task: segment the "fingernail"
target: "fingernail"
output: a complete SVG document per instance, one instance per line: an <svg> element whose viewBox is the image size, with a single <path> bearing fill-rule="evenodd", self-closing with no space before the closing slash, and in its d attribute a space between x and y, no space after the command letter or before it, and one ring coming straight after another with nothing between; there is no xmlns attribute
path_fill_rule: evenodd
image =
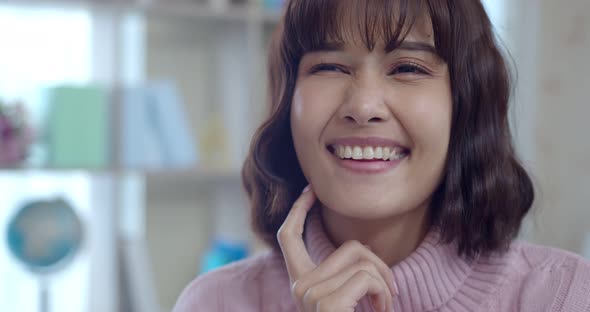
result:
<svg viewBox="0 0 590 312"><path fill-rule="evenodd" d="M395 296L399 295L399 288L396 281L395 282L395 277L393 273L394 272L390 270L389 272L389 276L391 284L393 287L393 291L394 291L393 295Z"/></svg>
<svg viewBox="0 0 590 312"><path fill-rule="evenodd" d="M371 302L374 308L374 310L381 312L386 312L386 307L385 303L380 301L377 297L372 297L371 300Z"/></svg>
<svg viewBox="0 0 590 312"><path fill-rule="evenodd" d="M309 183L303 190L302 193L304 193L308 191L309 191L310 187Z"/></svg>

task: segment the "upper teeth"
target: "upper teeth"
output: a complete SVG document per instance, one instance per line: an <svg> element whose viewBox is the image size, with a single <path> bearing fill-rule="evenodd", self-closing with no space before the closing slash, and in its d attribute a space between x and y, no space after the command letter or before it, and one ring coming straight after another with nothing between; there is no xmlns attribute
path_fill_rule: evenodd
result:
<svg viewBox="0 0 590 312"><path fill-rule="evenodd" d="M351 146L337 145L333 146L335 153L339 158L344 159L356 159L354 160L366 159L370 160L372 159L393 160L397 160L402 158L407 155L402 148L394 147L375 147L367 146L363 147L357 146Z"/></svg>

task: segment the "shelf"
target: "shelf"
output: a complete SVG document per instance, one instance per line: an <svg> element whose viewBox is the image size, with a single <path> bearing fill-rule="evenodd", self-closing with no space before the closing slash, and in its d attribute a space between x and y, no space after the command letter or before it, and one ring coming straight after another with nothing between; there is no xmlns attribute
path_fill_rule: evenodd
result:
<svg viewBox="0 0 590 312"><path fill-rule="evenodd" d="M191 18L199 18L216 20L235 21L249 21L271 23L277 23L281 17L280 12L266 10L266 11L242 6L238 7L232 7L222 10L214 9L206 5L196 3L171 1L169 2L159 2L139 4L134 7L148 14L162 15L165 14L176 17Z"/></svg>
<svg viewBox="0 0 590 312"><path fill-rule="evenodd" d="M170 169L158 169L104 168L22 168L0 168L0 175L7 174L35 174L39 173L46 174L65 174L75 172L81 172L91 174L114 174L137 173L141 174L152 180L156 179L164 181L200 182L217 181L240 181L241 177L241 172L239 168L217 168L219 169L200 167L202 168Z"/></svg>
<svg viewBox="0 0 590 312"><path fill-rule="evenodd" d="M46 174L66 174L76 172L81 172L91 174L100 174L115 173L120 171L113 168L57 168L40 168L29 167L27 168L0 168L0 175L5 174L39 174L37 173Z"/></svg>
<svg viewBox="0 0 590 312"><path fill-rule="evenodd" d="M0 5L29 6L52 8L59 6L69 8L86 8L107 9L122 12L140 12L151 15L166 15L181 18L196 18L225 21L262 22L269 24L273 24L279 21L281 16L281 12L273 10L244 6L235 6L224 9L216 9L206 4L191 2L187 0L178 1L174 0L132 1L134 0L100 0L102 1L74 0L0 0Z"/></svg>
<svg viewBox="0 0 590 312"><path fill-rule="evenodd" d="M143 171L147 179L152 180L157 179L165 182L168 181L191 182L216 181L241 181L241 170L238 168L228 168L220 169L207 168L201 167L203 168L196 168L185 170L180 169L176 170L175 169L165 170L151 170Z"/></svg>

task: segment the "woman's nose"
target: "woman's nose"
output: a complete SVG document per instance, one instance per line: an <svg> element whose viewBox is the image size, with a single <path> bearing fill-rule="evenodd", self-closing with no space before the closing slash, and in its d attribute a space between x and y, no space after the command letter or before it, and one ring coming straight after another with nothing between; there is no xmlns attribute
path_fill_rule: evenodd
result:
<svg viewBox="0 0 590 312"><path fill-rule="evenodd" d="M348 95L340 107L340 119L360 125L366 125L370 123L386 121L390 116L390 112L387 105L387 101L384 90L374 83L373 85L360 85L352 86L348 91Z"/></svg>

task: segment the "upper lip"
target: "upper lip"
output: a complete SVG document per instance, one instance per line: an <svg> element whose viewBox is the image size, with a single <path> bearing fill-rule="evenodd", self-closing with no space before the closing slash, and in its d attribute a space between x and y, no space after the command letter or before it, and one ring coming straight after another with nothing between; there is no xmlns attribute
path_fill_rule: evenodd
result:
<svg viewBox="0 0 590 312"><path fill-rule="evenodd" d="M328 141L328 146L340 145L345 146L356 146L363 147L367 146L378 147L395 147L404 149L409 150L409 148L403 145L399 142L394 140L380 137L343 137Z"/></svg>

